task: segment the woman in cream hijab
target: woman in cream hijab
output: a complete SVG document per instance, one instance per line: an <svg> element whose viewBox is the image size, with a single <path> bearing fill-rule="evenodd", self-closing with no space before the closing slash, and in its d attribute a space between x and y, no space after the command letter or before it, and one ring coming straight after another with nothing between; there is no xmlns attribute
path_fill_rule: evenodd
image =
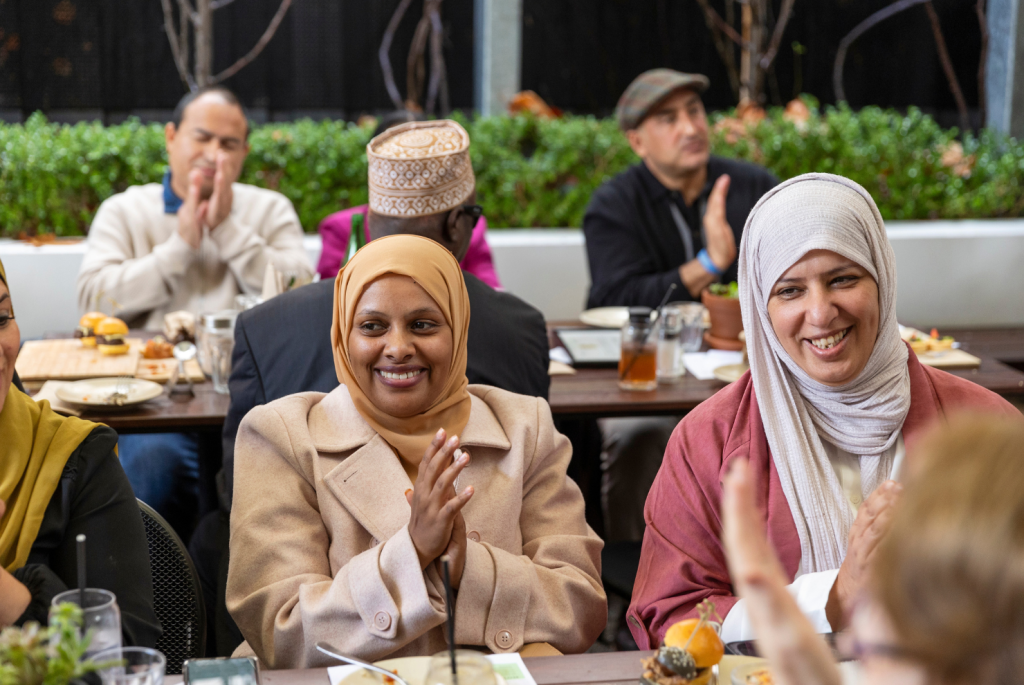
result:
<svg viewBox="0 0 1024 685"><path fill-rule="evenodd" d="M88 537L86 567L90 587L108 589L116 595L121 611L124 644L154 646L161 630L154 612L147 540L138 505L116 455L117 434L106 426L55 414L47 401L35 402L15 384L15 363L21 342L5 271L0 262L0 627L33 621L46 625L52 597L77 585L76 536L84 533Z"/></svg>
<svg viewBox="0 0 1024 685"><path fill-rule="evenodd" d="M787 181L765 194L748 217L739 254L740 298L751 368L747 374L690 413L675 430L646 506L647 529L628 622L641 649L658 643L671 624L689 615L700 601L709 597L723 618L723 637L727 642L753 638L744 604L738 602L729 579L721 538L721 482L733 458L747 457L757 507L799 604L820 633L844 628L850 605L863 586L867 564L888 525L901 488L897 482L904 455L928 424L958 408L1016 413L1005 400L970 382L923 365L900 339L895 312L896 286L895 260L879 212L867 191L847 178L825 174L808 174Z"/></svg>
<svg viewBox="0 0 1024 685"><path fill-rule="evenodd" d="M465 374L469 306L461 271L453 255L434 241L417 236L398 235L377 239L361 249L337 276L332 337L340 386L330 393L299 393L252 410L242 422L236 444L227 606L251 649L271 668L298 668L331 663L314 646L322 639L346 654L372 661L391 656L429 655L445 649L445 596L438 561L446 553L452 560L456 644L517 652L525 643L547 642L566 653L587 649L605 626L606 604L598 572L601 542L585 523L582 494L565 473L572 452L568 440L555 431L547 402L485 386L468 386Z"/></svg>

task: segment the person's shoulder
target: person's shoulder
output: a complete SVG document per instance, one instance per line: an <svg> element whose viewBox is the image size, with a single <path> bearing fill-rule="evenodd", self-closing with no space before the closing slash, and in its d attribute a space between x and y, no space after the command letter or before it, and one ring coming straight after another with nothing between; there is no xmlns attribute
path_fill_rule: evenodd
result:
<svg viewBox="0 0 1024 685"><path fill-rule="evenodd" d="M713 155L710 157L709 164L713 175L717 177L723 174L728 174L732 179L734 183L738 181L757 185L768 188L775 186L779 183L778 178L766 168L747 161Z"/></svg>
<svg viewBox="0 0 1024 685"><path fill-rule="evenodd" d="M676 427L670 440L670 448L666 453L666 459L671 452L689 460L695 451L714 448L720 459L726 451L732 451L751 439L750 430L755 415L760 416L751 375L748 370L743 376L719 391L688 413Z"/></svg>
<svg viewBox="0 0 1024 685"><path fill-rule="evenodd" d="M496 308L506 313L515 312L521 316L526 316L538 318L543 322L543 316L540 311L525 301L509 292L496 290L472 274L463 272L464 280L473 310L479 308L473 305L474 301L487 303L481 306Z"/></svg>
<svg viewBox="0 0 1024 685"><path fill-rule="evenodd" d="M594 191L590 204L591 209L610 203L617 203L634 198L638 194L641 182L641 168L644 163L640 162L631 166L603 183Z"/></svg>
<svg viewBox="0 0 1024 685"><path fill-rule="evenodd" d="M267 207L286 208L295 211L291 201L283 194L277 191L253 185L234 182L231 187L236 200L244 206L251 206L254 211L265 211Z"/></svg>
<svg viewBox="0 0 1024 685"><path fill-rule="evenodd" d="M543 398L513 392L489 385L474 384L467 387L469 392L477 401L473 404L475 412L489 414L501 427L506 435L520 435L524 431L535 434L541 426L553 423L549 405ZM478 415L476 423L484 423Z"/></svg>
<svg viewBox="0 0 1024 685"><path fill-rule="evenodd" d="M290 435L293 431L307 428L308 418L313 409L326 397L327 393L311 391L288 395L251 409L242 420L240 432L244 429L265 435L269 433L284 431Z"/></svg>
<svg viewBox="0 0 1024 685"><path fill-rule="evenodd" d="M149 183L140 185L130 186L123 191L112 195L101 203L100 209L122 208L126 207L137 208L141 207L150 208L157 208L161 213L164 207L163 192L163 185L159 183Z"/></svg>
<svg viewBox="0 0 1024 685"><path fill-rule="evenodd" d="M245 329L272 327L277 325L282 317L294 320L298 314L300 319L304 319L310 311L320 309L326 306L329 310L334 297L335 279L331 278L312 283L286 292L272 298L251 309L239 314L238 321ZM315 318L309 322L317 325L324 324L324 321ZM295 331L281 331L292 335ZM326 325L331 325L327 320Z"/></svg>

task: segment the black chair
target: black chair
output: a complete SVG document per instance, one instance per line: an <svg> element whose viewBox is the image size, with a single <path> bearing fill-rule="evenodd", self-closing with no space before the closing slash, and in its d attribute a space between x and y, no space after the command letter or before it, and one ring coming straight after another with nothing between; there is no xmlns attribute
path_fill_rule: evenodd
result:
<svg viewBox="0 0 1024 685"><path fill-rule="evenodd" d="M632 596L633 588L640 561L642 542L627 541L623 542L607 543L602 550L602 580L606 591L613 593L629 601Z"/></svg>
<svg viewBox="0 0 1024 685"><path fill-rule="evenodd" d="M206 633L205 609L199 578L186 548L171 526L150 506L138 500L147 536L154 595L154 610L162 625L163 632L155 647L166 656L166 674L180 674L184 660L204 657Z"/></svg>

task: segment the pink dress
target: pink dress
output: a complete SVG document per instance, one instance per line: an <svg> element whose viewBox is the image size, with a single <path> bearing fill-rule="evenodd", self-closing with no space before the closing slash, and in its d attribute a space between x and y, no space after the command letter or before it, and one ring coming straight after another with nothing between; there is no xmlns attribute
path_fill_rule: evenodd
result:
<svg viewBox="0 0 1024 685"><path fill-rule="evenodd" d="M647 499L645 509L646 530L627 623L640 650L657 648L671 624L694 615L696 605L707 597L723 619L738 600L734 597L721 538L721 482L734 457L747 457L752 472L757 507L766 520L767 536L792 583L801 557L799 537L771 454L749 372L689 413L676 428L670 440L662 464ZM911 406L902 428L909 462L913 460L915 444L930 425L942 417L962 410L994 413L1020 419L1020 413L1002 397L967 380L921 364L913 352L908 357Z"/></svg>
<svg viewBox="0 0 1024 685"><path fill-rule="evenodd" d="M321 222L318 229L322 239L322 250L317 269L322 279L334 279L348 251L353 216L358 213L366 215L368 206L362 205L343 210L330 215ZM486 240L487 223L485 217L481 216L474 228L468 250L460 265L464 271L473 275L496 290L501 290L502 288L493 264L492 254ZM367 231L366 238L370 239ZM364 217L364 231L366 226Z"/></svg>

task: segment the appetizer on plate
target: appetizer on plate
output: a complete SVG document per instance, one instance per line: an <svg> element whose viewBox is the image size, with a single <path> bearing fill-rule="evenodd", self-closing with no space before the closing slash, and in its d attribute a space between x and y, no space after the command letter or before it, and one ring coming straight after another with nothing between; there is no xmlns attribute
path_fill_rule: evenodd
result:
<svg viewBox="0 0 1024 685"><path fill-rule="evenodd" d="M902 339L908 343L915 352L920 355L928 352L945 351L952 349L955 342L954 338L950 336L940 336L938 331L935 327L931 330L930 335L916 329L910 327L900 326L901 335Z"/></svg>
<svg viewBox="0 0 1024 685"><path fill-rule="evenodd" d="M710 682L714 666L720 662L724 654L724 645L714 627L709 623L708 618L714 611L713 605L705 599L698 607L700 619L689 619L673 624L666 633L663 646L652 656L642 660L643 670L642 680L645 685L705 685Z"/></svg>
<svg viewBox="0 0 1024 685"><path fill-rule="evenodd" d="M173 357L173 346L165 340L163 336L158 335L153 338L148 340L142 352L142 356L146 359L164 359Z"/></svg>
<svg viewBox="0 0 1024 685"><path fill-rule="evenodd" d="M106 317L95 325L96 345L100 353L104 355L118 355L125 354L130 350L125 338L129 331L128 327L121 319L114 317Z"/></svg>
<svg viewBox="0 0 1024 685"><path fill-rule="evenodd" d="M74 333L74 337L80 339L83 347L96 347L96 342L94 328L101 321L107 317L104 313L94 311L84 314L80 319L79 324Z"/></svg>

